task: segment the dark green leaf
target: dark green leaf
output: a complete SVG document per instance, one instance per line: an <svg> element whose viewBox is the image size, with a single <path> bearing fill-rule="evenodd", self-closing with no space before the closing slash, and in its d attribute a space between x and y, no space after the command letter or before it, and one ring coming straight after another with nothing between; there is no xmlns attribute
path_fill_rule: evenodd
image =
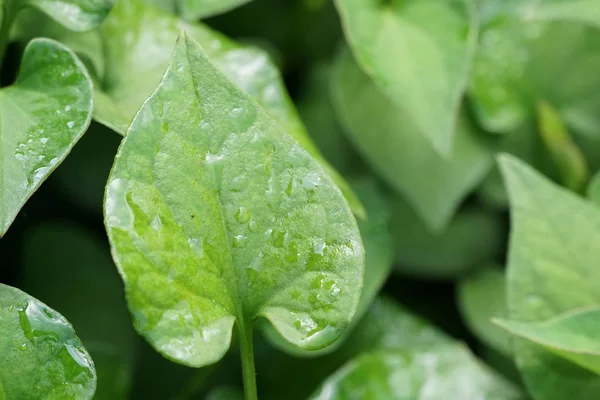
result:
<svg viewBox="0 0 600 400"><path fill-rule="evenodd" d="M172 62L158 88L137 114L118 153L107 187L105 212L107 228L115 259L125 283L129 305L134 314L136 328L161 353L186 365L201 366L218 361L229 347L234 321L245 336L255 320L262 316L269 320L285 339L304 349L320 349L335 341L349 323L357 307L362 283L364 256L358 229L346 201L320 165L271 118L253 99L242 92L212 65L194 40L184 35L177 43Z"/></svg>
<svg viewBox="0 0 600 400"><path fill-rule="evenodd" d="M405 197L431 229L435 231L441 231L452 217L459 203L484 177L492 166L492 153L477 136L475 129L464 119L460 120L456 132L454 153L451 157L445 158L435 151L427 140L412 128L412 122L384 96L353 60L349 51L345 50L339 56L335 70L332 89L336 110L350 137L364 157L383 178L395 189Z"/></svg>
<svg viewBox="0 0 600 400"><path fill-rule="evenodd" d="M66 47L52 40L46 39L35 39L26 47L18 79L15 84L0 90L0 187L0 237L4 235L21 208L29 198L49 175L64 159L89 125L92 111L92 85L84 67L75 55Z"/></svg>
<svg viewBox="0 0 600 400"><path fill-rule="evenodd" d="M191 36L200 43L211 61L229 78L243 90L255 98L262 107L269 113L314 157L322 163L341 189L357 215L364 216L364 209L343 178L328 165L310 139L287 93L278 71L265 52L256 48L240 45L201 24L189 24L142 4L140 0L130 0L118 2L101 30L106 46L106 68L102 90L96 93L95 119L123 135L141 104L155 89L168 65L173 46L181 29L185 29Z"/></svg>
<svg viewBox="0 0 600 400"><path fill-rule="evenodd" d="M454 132L458 117L461 100L468 82L468 77L477 44L478 26L474 7L471 0L431 0L427 1L411 0L336 0L347 38L358 61L377 86L391 98L403 115L403 129L413 135L421 135L432 145L436 152L448 156L453 155Z"/></svg>
<svg viewBox="0 0 600 400"><path fill-rule="evenodd" d="M91 357L82 345L73 328L64 317L34 298L15 288L0 284L0 357L0 387L5 395L1 398L12 399L76 400L93 398L96 385L96 375Z"/></svg>
<svg viewBox="0 0 600 400"><path fill-rule="evenodd" d="M542 322L522 322L499 319L493 321L513 334L545 347L558 355L600 375L600 340L598 336L600 329L600 308L595 306L570 311Z"/></svg>
<svg viewBox="0 0 600 400"><path fill-rule="evenodd" d="M509 318L518 321L543 321L574 309L598 304L600 300L597 284L600 280L600 271L597 267L597 261L600 257L600 249L596 244L600 239L600 209L595 205L582 199L550 182L530 167L517 159L506 155L502 157L500 163L510 196L512 227L510 242L507 288ZM514 352L517 364L532 395L536 398L547 400L562 400L566 398L575 398L579 400L597 399L600 388L600 377L545 350L539 346L523 340L516 340Z"/></svg>
<svg viewBox="0 0 600 400"><path fill-rule="evenodd" d="M506 281L504 271L496 267L490 266L480 269L468 277L460 281L458 287L458 300L461 313L471 331L482 341L487 345L507 356L512 354L508 335L491 322L491 318L504 318L508 316L506 302L505 285Z"/></svg>

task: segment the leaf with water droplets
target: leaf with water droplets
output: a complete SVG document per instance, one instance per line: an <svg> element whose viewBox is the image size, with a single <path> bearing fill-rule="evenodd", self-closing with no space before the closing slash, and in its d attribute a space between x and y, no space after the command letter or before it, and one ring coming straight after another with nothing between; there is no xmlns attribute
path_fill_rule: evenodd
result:
<svg viewBox="0 0 600 400"><path fill-rule="evenodd" d="M26 5L37 8L67 28L76 31L85 31L93 29L100 25L111 9L114 0L27 0L23 1L17 0L16 1L22 3L20 6ZM6 0L10 3L15 1L15 0Z"/></svg>
<svg viewBox="0 0 600 400"><path fill-rule="evenodd" d="M543 321L575 309L600 304L600 293L597 285L600 280L600 271L597 267L600 256L600 209L595 205L552 183L526 164L516 158L506 155L501 157L500 164L510 197L512 228L510 242L507 283L508 319L527 322ZM540 346L524 340L515 340L514 353L518 367L532 395L547 400L561 400L567 398L582 400L597 399L600 388L600 377L559 357Z"/></svg>
<svg viewBox="0 0 600 400"><path fill-rule="evenodd" d="M304 349L320 349L335 341L350 322L358 304L362 282L364 252L356 222L343 196L320 165L251 98L240 90L211 64L195 41L185 35L178 40L171 64L157 90L144 104L133 121L117 156L108 182L105 203L105 219L114 257L125 283L129 305L134 315L136 328L155 348L168 357L189 366L202 366L218 361L229 347L234 322L245 335L259 316L268 319L285 339Z"/></svg>
<svg viewBox="0 0 600 400"><path fill-rule="evenodd" d="M463 198L481 181L492 166L492 151L477 135L476 128L465 118L461 118L457 127L454 152L450 157L442 157L425 138L413 129L411 120L379 91L375 85L353 60L350 52L346 49L340 53L334 71L332 83L333 102L350 138L365 158L373 167L393 188L404 196L433 232L442 230L452 217L456 208Z"/></svg>
<svg viewBox="0 0 600 400"><path fill-rule="evenodd" d="M211 61L240 88L250 95L315 158L323 165L344 193L355 213L360 217L364 216L364 208L347 183L324 159L308 135L286 90L277 68L264 51L253 47L240 45L199 23L189 24L161 11L145 5L139 0L128 0L117 3L102 28L101 33L105 44L106 62L102 88L96 92L95 119L123 135L141 104L155 89L168 65L173 46L181 28L199 42Z"/></svg>
<svg viewBox="0 0 600 400"><path fill-rule="evenodd" d="M73 328L64 317L34 298L15 288L0 284L0 347L0 380L6 399L24 399L35 398L51 400L74 400L89 399L93 397L96 385L96 375L91 357L82 345Z"/></svg>
<svg viewBox="0 0 600 400"><path fill-rule="evenodd" d="M64 159L89 125L92 111L92 84L83 65L73 53L63 45L48 39L35 39L26 47L19 75L14 85L0 89L0 172L0 237L4 235L21 208L27 200L50 174Z"/></svg>
<svg viewBox="0 0 600 400"><path fill-rule="evenodd" d="M431 1L409 0L336 0L348 41L357 60L379 88L398 106L399 110L410 123L405 129L410 129L410 133L423 136L437 153L448 157L452 154L455 126L457 122L461 101L468 82L468 77L477 43L478 25L472 0L435 0Z"/></svg>

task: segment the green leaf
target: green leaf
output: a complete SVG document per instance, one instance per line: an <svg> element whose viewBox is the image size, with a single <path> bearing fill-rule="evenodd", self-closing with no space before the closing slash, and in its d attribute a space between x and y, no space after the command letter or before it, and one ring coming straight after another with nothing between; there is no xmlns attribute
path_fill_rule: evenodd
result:
<svg viewBox="0 0 600 400"><path fill-rule="evenodd" d="M568 130L557 111L547 102L542 101L538 105L538 116L539 132L547 149L557 167L562 179L564 186L576 192L581 192L588 179L589 173L587 163L584 156L579 148L574 142L570 136Z"/></svg>
<svg viewBox="0 0 600 400"><path fill-rule="evenodd" d="M471 0L431 0L427 1L409 0L336 0L348 41L357 60L379 88L388 95L399 108L405 121L403 130L410 131L411 135L422 135L432 145L436 152L448 157L453 153L454 133L462 98L467 86L469 73L477 44L478 27L474 7Z"/></svg>
<svg viewBox="0 0 600 400"><path fill-rule="evenodd" d="M507 283L509 319L519 321L543 321L574 309L598 304L600 300L597 284L600 280L600 271L597 267L600 251L595 244L600 240L600 209L595 205L550 182L530 167L512 156L504 155L499 159L510 197L512 226L510 244ZM538 346L519 339L514 345L516 361L526 384L534 397L546 400L573 398L580 400L596 399L600 389L600 378L580 367L566 361Z"/></svg>
<svg viewBox="0 0 600 400"><path fill-rule="evenodd" d="M511 356L512 353L508 335L492 323L491 319L497 317L506 318L508 314L506 303L505 285L506 281L504 271L496 267L489 266L481 268L459 282L457 294L460 311L468 327L481 341L504 355Z"/></svg>
<svg viewBox="0 0 600 400"><path fill-rule="evenodd" d="M255 319L261 317L268 319L286 340L304 349L320 349L334 342L350 322L358 304L362 282L364 256L358 228L346 201L320 165L275 123L252 98L241 91L211 64L196 42L184 35L177 43L171 64L158 88L137 114L120 149L108 182L105 205L106 224L114 258L125 282L127 296L137 330L162 354L183 364L197 367L217 362L229 347L234 321L243 335L248 335Z"/></svg>
<svg viewBox="0 0 600 400"><path fill-rule="evenodd" d="M353 326L357 323L368 310L390 274L392 263L392 248L391 239L388 229L389 215L385 201L376 183L371 179L353 180L352 187L367 209L367 220L357 222L365 249L365 270L364 281L359 303L350 327L346 329L342 337L332 345L319 351L304 351L281 339L270 326L266 326L265 333L270 342L277 347L291 354L298 356L309 356L314 357L329 353L340 347L352 331Z"/></svg>
<svg viewBox="0 0 600 400"><path fill-rule="evenodd" d="M71 400L89 399L93 397L96 385L96 375L91 357L82 345L73 328L65 318L38 300L15 288L0 284L0 356L0 380L5 399L24 399L35 398L53 400Z"/></svg>
<svg viewBox="0 0 600 400"><path fill-rule="evenodd" d="M446 345L427 349L411 349L373 352L364 354L351 361L326 381L323 385L311 398L317 400L384 399L398 399L415 400L427 398L434 399L480 399L500 400L519 399L523 397L510 384L484 367L467 351L466 347L454 345Z"/></svg>
<svg viewBox="0 0 600 400"><path fill-rule="evenodd" d="M598 205L600 205L600 171L597 171L592 177L589 183L586 191L586 195L588 199Z"/></svg>
<svg viewBox="0 0 600 400"><path fill-rule="evenodd" d="M545 20L551 21L556 20L560 20L586 24L600 28L600 2L597 0L576 0L572 1L556 0L548 0L540 2L533 0L529 0L530 4L523 5L523 11L525 19L542 21Z"/></svg>
<svg viewBox="0 0 600 400"><path fill-rule="evenodd" d="M492 166L491 152L478 137L474 127L464 118L459 121L456 133L454 154L449 158L445 158L435 151L427 140L412 128L412 122L393 104L384 96L353 60L349 51L345 50L339 55L333 76L332 87L334 103L339 116L350 138L365 158L387 183L404 196L433 231L441 231L452 217L459 203L484 177Z"/></svg>
<svg viewBox="0 0 600 400"><path fill-rule="evenodd" d="M79 31L85 31L93 29L100 25L111 9L114 0L27 0L23 1L19 0L5 0L9 2L16 1L23 3L21 4L37 8L70 30Z"/></svg>
<svg viewBox="0 0 600 400"><path fill-rule="evenodd" d="M573 133L596 137L600 137L600 102L597 93L600 89L600 76L596 73L600 67L600 59L597 55L597 50L600 45L600 30L586 25L569 22L540 22L527 18L528 13L519 8L523 1L499 2L492 0L491 12L483 18L481 38L471 80L470 93L474 110L486 130L499 133L512 132L535 119L535 107L540 100L545 100L554 106Z"/></svg>
<svg viewBox="0 0 600 400"><path fill-rule="evenodd" d="M176 12L183 18L190 21L208 17L226 12L249 2L253 0L146 0L146 2L160 7L164 10L172 12Z"/></svg>
<svg viewBox="0 0 600 400"><path fill-rule="evenodd" d="M185 29L191 36L200 43L211 61L229 78L243 90L252 96L316 159L321 162L343 192L355 213L360 217L364 217L364 209L343 178L326 162L310 139L287 93L279 72L266 53L256 48L240 45L201 24L189 24L142 4L140 0L128 0L117 3L102 29L102 36L105 42L106 58L106 68L101 91L96 91L96 104L95 119L123 135L141 104L155 89L168 65L173 46L181 29ZM122 40L128 36L132 40Z"/></svg>
<svg viewBox="0 0 600 400"><path fill-rule="evenodd" d="M0 237L4 235L21 208L29 198L49 175L64 159L89 125L92 111L92 85L84 67L75 55L67 47L48 39L35 39L26 47L18 78L13 85L0 89L0 170L4 173L0 174Z"/></svg>
<svg viewBox="0 0 600 400"><path fill-rule="evenodd" d="M501 217L491 211L475 208L468 208L458 213L443 233L431 233L408 204L401 198L397 196L390 196L388 201L391 214L390 226L395 257L395 271L404 275L416 276L422 278L445 279L454 279L460 276L487 261L494 259L501 254L504 241L504 231Z"/></svg>
<svg viewBox="0 0 600 400"><path fill-rule="evenodd" d="M562 357L600 375L600 340L597 335L600 330L600 309L597 305L581 309L573 310L542 322L522 322L499 319L495 319L494 322L511 333L545 347Z"/></svg>
<svg viewBox="0 0 600 400"><path fill-rule="evenodd" d="M95 361L98 378L98 386L95 398L99 400L117 398L115 394L115 384L126 384L132 373L137 342L135 332L131 326L131 321L123 295L122 285L111 258L108 246L93 236L89 231L66 224L47 223L38 226L26 232L25 249L19 282L21 287L33 296L44 299L55 306L77 328L78 336L85 342L90 353ZM125 373L125 381L112 379L110 374ZM128 386L121 386L120 398L126 397Z"/></svg>

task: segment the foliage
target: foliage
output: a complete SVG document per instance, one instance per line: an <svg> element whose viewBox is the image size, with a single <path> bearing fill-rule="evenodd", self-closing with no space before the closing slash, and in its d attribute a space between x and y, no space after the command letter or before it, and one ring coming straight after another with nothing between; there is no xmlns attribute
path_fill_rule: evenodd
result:
<svg viewBox="0 0 600 400"><path fill-rule="evenodd" d="M0 0L0 399L303 399L594 400L600 398L600 273L597 267L600 219L600 0L529 0Z"/></svg>

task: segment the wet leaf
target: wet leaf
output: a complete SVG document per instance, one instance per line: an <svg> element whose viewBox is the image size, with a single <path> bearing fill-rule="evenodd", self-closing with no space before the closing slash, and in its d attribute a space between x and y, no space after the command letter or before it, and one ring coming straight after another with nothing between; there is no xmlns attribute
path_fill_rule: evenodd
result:
<svg viewBox="0 0 600 400"><path fill-rule="evenodd" d="M0 387L3 391L6 399L41 398L51 400L70 400L89 399L93 397L96 385L96 375L92 360L75 333L74 329L64 317L38 300L15 288L0 284L0 362Z"/></svg>
<svg viewBox="0 0 600 400"><path fill-rule="evenodd" d="M508 334L491 322L492 318L506 318L508 314L506 303L505 285L506 281L504 271L494 265L481 268L459 282L457 296L461 313L468 326L475 335L487 345L507 356L511 356L512 353Z"/></svg>
<svg viewBox="0 0 600 400"><path fill-rule="evenodd" d="M255 319L267 318L285 339L304 349L320 349L334 342L350 322L358 304L362 282L364 255L358 228L346 201L320 165L295 141L250 97L241 91L212 65L194 40L184 34L177 43L171 64L158 88L137 114L118 153L107 187L105 209L106 223L115 261L125 282L128 301L134 316L136 329L161 353L183 364L199 367L218 361L229 347L234 321L245 336L249 332Z"/></svg>
<svg viewBox="0 0 600 400"><path fill-rule="evenodd" d="M106 44L106 68L102 90L96 93L95 119L123 135L141 104L155 89L168 65L174 44L181 28L200 43L211 61L229 78L243 90L255 98L262 107L272 116L314 157L322 163L344 193L355 213L360 217L364 216L364 209L343 178L326 162L310 139L286 90L278 70L264 51L248 46L242 46L201 24L188 24L174 17L142 4L140 0L130 0L118 2L102 28L102 36ZM122 40L128 34L131 40Z"/></svg>
<svg viewBox="0 0 600 400"><path fill-rule="evenodd" d="M365 178L351 181L353 190L358 194L359 198L365 206L367 211L367 220L357 222L365 249L365 271L362 291L359 303L353 321L342 337L332 345L319 351L304 351L281 339L270 326L266 326L265 333L270 342L280 349L297 356L314 357L329 353L340 347L351 332L354 326L368 310L390 274L392 266L392 256L393 256L391 239L388 229L389 216L388 209L380 189L374 180Z"/></svg>
<svg viewBox="0 0 600 400"><path fill-rule="evenodd" d="M513 334L545 347L554 353L580 366L600 375L600 340L597 335L600 330L600 308L593 306L571 311L541 322L524 322L496 319L494 322Z"/></svg>
<svg viewBox="0 0 600 400"><path fill-rule="evenodd" d="M92 111L92 85L84 67L71 50L53 40L45 39L35 39L26 47L18 78L13 85L0 89L0 169L3 173L0 177L0 237L4 235L23 205L49 175L64 159L89 125Z"/></svg>
<svg viewBox="0 0 600 400"><path fill-rule="evenodd" d="M432 145L435 152L448 157L453 153L454 133L462 97L466 89L469 74L477 43L478 29L474 6L470 0L432 0L426 1L408 0L336 0L348 41L357 60L374 82L397 106L406 121L403 129L414 135L421 135Z"/></svg>
<svg viewBox="0 0 600 400"><path fill-rule="evenodd" d="M596 305L600 302L600 296L596 286L600 276L597 264L600 254L596 244L600 239L600 209L595 205L552 183L518 159L504 154L500 163L510 197L512 228L510 243L507 284L508 317L512 320L527 322L543 321L577 308ZM534 397L549 400L575 398L579 400L596 399L600 389L600 378L585 370L528 341L516 340L514 349L515 359L527 386Z"/></svg>
<svg viewBox="0 0 600 400"><path fill-rule="evenodd" d="M5 0L9 2L17 1L24 5L28 5L36 8L43 12L67 28L76 31L85 31L93 29L100 25L111 9L114 0L27 0L23 1L19 0Z"/></svg>
<svg viewBox="0 0 600 400"><path fill-rule="evenodd" d="M353 60L349 51L345 50L338 57L332 84L333 97L337 112L350 138L364 157L381 177L408 200L432 231L441 231L452 217L459 203L484 177L492 166L492 152L478 137L474 127L465 119L459 121L455 139L454 154L448 158L443 157L433 149L428 141L411 127L412 123L408 117L385 97Z"/></svg>

